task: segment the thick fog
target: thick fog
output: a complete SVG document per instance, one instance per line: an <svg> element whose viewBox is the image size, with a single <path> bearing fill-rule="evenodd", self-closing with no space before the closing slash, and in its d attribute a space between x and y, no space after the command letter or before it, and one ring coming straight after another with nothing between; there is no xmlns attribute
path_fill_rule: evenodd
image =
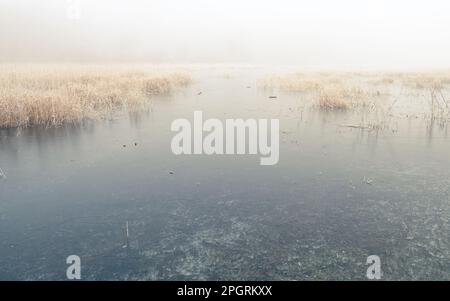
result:
<svg viewBox="0 0 450 301"><path fill-rule="evenodd" d="M5 62L132 62L177 63L232 63L296 65L309 68L450 68L450 0L316 0L312 1L260 0L88 0L0 0L0 61Z"/></svg>

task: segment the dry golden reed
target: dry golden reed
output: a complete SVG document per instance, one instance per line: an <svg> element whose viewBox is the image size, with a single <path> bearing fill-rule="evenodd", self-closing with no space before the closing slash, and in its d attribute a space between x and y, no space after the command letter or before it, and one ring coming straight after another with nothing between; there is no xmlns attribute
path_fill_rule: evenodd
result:
<svg viewBox="0 0 450 301"><path fill-rule="evenodd" d="M311 92L320 90L323 86L331 84L337 84L341 82L341 78L328 74L323 73L315 74L310 74L297 73L288 75L280 76L274 76L268 77L258 81L258 87L265 89L269 89L276 88L286 92Z"/></svg>
<svg viewBox="0 0 450 301"><path fill-rule="evenodd" d="M354 79L356 75L352 73L323 73L315 73L307 74L299 73L282 76L274 76L263 79L258 82L259 88L268 89L278 89L285 92L291 92L310 93L314 98L316 107L325 110L346 110L354 107L367 106L370 101L381 95L379 91L374 91L367 89L361 89Z"/></svg>
<svg viewBox="0 0 450 301"><path fill-rule="evenodd" d="M174 72L153 72L125 66L116 67L58 66L0 66L0 127L25 127L37 125L52 126L58 126L68 123L76 123L86 119L92 119L105 118L117 109L136 109L146 104L151 96L171 92L174 88L188 85L192 79L187 74Z"/></svg>
<svg viewBox="0 0 450 301"><path fill-rule="evenodd" d="M399 73L395 75L398 77L403 85L409 88L420 89L444 89L445 87L450 85L450 72L424 72L422 73Z"/></svg>
<svg viewBox="0 0 450 301"><path fill-rule="evenodd" d="M313 98L315 107L326 110L345 110L355 108L372 108L377 105L380 97L389 95L392 88L399 87L409 90L418 90L441 91L450 88L450 72L446 71L428 72L405 72L401 73L387 72L382 73L372 72L341 72L297 73L280 76L271 76L258 81L258 87L264 89L274 89L284 92L306 93Z"/></svg>

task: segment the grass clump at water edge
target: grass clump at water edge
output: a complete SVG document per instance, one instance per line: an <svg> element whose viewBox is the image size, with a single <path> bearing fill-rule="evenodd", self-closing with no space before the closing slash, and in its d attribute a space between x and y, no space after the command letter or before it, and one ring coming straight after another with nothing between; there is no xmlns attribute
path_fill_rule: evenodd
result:
<svg viewBox="0 0 450 301"><path fill-rule="evenodd" d="M170 93L176 88L188 85L191 81L190 75L184 73L163 71L148 71L130 67L100 67L60 66L56 67L12 66L3 66L0 70L0 128L25 127L40 125L52 127L70 123L77 123L87 119L99 119L108 117L113 111L125 108L131 110L136 110L148 104L150 96Z"/></svg>

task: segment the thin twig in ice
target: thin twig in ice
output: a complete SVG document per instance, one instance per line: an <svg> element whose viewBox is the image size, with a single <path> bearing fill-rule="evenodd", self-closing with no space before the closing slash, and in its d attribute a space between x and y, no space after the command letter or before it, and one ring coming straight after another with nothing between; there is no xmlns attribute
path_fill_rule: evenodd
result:
<svg viewBox="0 0 450 301"><path fill-rule="evenodd" d="M6 175L0 167L0 180L2 178L6 179Z"/></svg>

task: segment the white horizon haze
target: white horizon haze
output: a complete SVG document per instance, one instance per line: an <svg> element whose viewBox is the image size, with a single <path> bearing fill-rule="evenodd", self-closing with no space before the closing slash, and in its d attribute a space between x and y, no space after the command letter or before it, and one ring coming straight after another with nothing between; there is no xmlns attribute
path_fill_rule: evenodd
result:
<svg viewBox="0 0 450 301"><path fill-rule="evenodd" d="M222 63L292 65L308 68L329 69L411 69L420 68L445 69L450 68L450 2L442 0L339 0L294 1L284 0L229 0L225 1L197 0L133 0L0 0L0 62L139 62L162 63ZM74 6L79 14L71 14Z"/></svg>

